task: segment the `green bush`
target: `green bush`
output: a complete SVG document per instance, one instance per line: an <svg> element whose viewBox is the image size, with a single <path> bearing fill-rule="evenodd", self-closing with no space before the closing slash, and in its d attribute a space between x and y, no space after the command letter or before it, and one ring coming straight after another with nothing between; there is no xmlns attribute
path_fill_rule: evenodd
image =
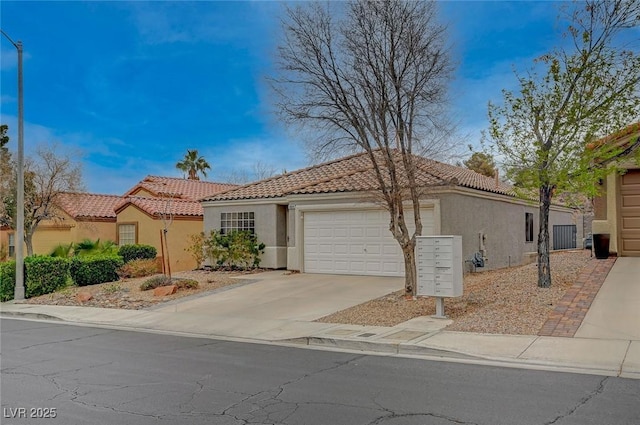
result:
<svg viewBox="0 0 640 425"><path fill-rule="evenodd" d="M16 265L15 261L10 261L6 262L0 263L0 302L8 301L13 299L14 295L15 279L15 269Z"/></svg>
<svg viewBox="0 0 640 425"><path fill-rule="evenodd" d="M159 272L159 267L158 262L154 259L136 259L130 261L119 268L117 272L120 278L134 278L148 276L155 274Z"/></svg>
<svg viewBox="0 0 640 425"><path fill-rule="evenodd" d="M72 258L70 268L71 277L77 286L84 286L109 282L117 281L119 277L116 271L125 264L121 256L115 255L95 255L97 256L76 257Z"/></svg>
<svg viewBox="0 0 640 425"><path fill-rule="evenodd" d="M234 269L246 269L258 267L260 262L260 254L264 253L265 244L259 242L256 235L248 231L233 231L223 235L216 231L212 231L209 237L204 240L204 249L206 254L209 259L220 267L224 267Z"/></svg>
<svg viewBox="0 0 640 425"><path fill-rule="evenodd" d="M155 276L147 280L140 285L140 290L143 291L154 289L161 286L168 286L173 284L172 279L165 275L161 275L159 276Z"/></svg>
<svg viewBox="0 0 640 425"><path fill-rule="evenodd" d="M137 244L131 244L127 245L124 245L119 248L118 253L123 259L125 263L129 262L136 259L155 259L157 255L157 251L155 247L149 245Z"/></svg>
<svg viewBox="0 0 640 425"><path fill-rule="evenodd" d="M36 255L25 258L25 296L28 298L51 293L67 285L69 274L69 260L64 258Z"/></svg>

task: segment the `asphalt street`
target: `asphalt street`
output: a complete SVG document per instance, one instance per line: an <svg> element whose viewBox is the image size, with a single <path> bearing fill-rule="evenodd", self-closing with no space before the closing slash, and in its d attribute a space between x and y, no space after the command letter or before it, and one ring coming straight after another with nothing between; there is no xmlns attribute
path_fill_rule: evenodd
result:
<svg viewBox="0 0 640 425"><path fill-rule="evenodd" d="M337 425L377 424L390 425L421 424L434 425L457 424L495 425L499 424L618 425L640 423L640 380L438 362L415 359L302 349L275 345L242 343L168 335L74 326L50 322L2 319L0 344L2 425L37 424L195 424L274 424Z"/></svg>

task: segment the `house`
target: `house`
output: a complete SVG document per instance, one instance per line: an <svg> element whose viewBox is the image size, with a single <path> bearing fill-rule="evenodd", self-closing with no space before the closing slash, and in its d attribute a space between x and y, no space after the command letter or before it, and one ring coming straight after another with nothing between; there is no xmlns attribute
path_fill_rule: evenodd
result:
<svg viewBox="0 0 640 425"><path fill-rule="evenodd" d="M115 210L117 218L117 232L116 241L118 245L133 244L144 244L154 246L160 258L169 256L171 272L195 269L199 266L185 249L189 247L190 241L189 236L202 232L203 226L203 210L199 202L190 200L170 198L158 198L127 196L122 198ZM167 245L163 248L161 235L166 227L167 231Z"/></svg>
<svg viewBox="0 0 640 425"><path fill-rule="evenodd" d="M592 225L593 235L604 234L609 235L609 252L621 256L640 256L640 161L640 122L632 124L600 141L611 145L621 151L615 159L621 168L627 171L622 174L610 174L602 182L602 190L600 196L594 199L595 216Z"/></svg>
<svg viewBox="0 0 640 425"><path fill-rule="evenodd" d="M160 241L160 230L164 228L163 215L172 221L168 234L169 246L169 255L172 271L181 271L195 268L195 262L184 249L188 246L189 235L202 232L203 212L202 207L197 199L237 187L237 185L225 184L168 177L147 176L123 195L102 195L87 193L62 193L57 196L56 202L59 218L42 222L33 235L34 254L48 254L58 245L79 242L85 239L95 239L115 241L120 245L132 243L148 244L156 248L159 256L163 256L163 248ZM14 231L4 227L0 232L0 245L9 255L13 255L15 244Z"/></svg>
<svg viewBox="0 0 640 425"><path fill-rule="evenodd" d="M270 268L284 268L310 273L328 273L400 276L405 273L400 249L389 230L389 214L376 199L377 184L370 160L365 154L356 154L232 189L203 199L205 233L215 229L224 233L235 229L253 231L266 246L261 265ZM424 235L454 234L462 236L464 257L469 271L472 258L477 254L487 259L484 270L523 264L537 248L534 236L538 225L538 209L536 204L515 197L511 186L469 170L416 156L421 193L421 212ZM570 229L574 243L583 237L577 211L554 204L550 214L550 228ZM408 217L407 222L412 225L413 219Z"/></svg>
<svg viewBox="0 0 640 425"><path fill-rule="evenodd" d="M190 246L190 235L199 234L203 229L203 209L197 199L238 187L235 185L168 177L147 176L122 196L115 208L116 221L115 238L118 245L137 243L150 245L155 247L160 257L169 257L171 271L181 271L194 269L198 266L189 253L184 250ZM163 246L160 234L167 227L168 253Z"/></svg>
<svg viewBox="0 0 640 425"><path fill-rule="evenodd" d="M121 196L83 193L61 193L56 196L56 214L57 218L43 221L39 224L32 238L34 253L39 254L49 254L57 246L61 244L69 244L87 239L114 240L116 217L114 210L115 205L121 200ZM13 255L15 248L15 232L8 228L2 228L0 232L0 242L3 246L8 247L9 254Z"/></svg>

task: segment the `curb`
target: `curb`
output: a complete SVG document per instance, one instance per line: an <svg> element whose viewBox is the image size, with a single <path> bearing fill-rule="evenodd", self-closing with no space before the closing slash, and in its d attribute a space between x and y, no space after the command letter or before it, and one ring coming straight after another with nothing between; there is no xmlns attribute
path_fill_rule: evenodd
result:
<svg viewBox="0 0 640 425"><path fill-rule="evenodd" d="M65 321L65 320L58 317L46 314L40 313L23 312L9 311L0 311L0 317L22 317L36 319L46 320Z"/></svg>
<svg viewBox="0 0 640 425"><path fill-rule="evenodd" d="M484 357L470 355L454 351L426 347L403 343L391 343L364 341L351 340L317 337L302 337L289 339L281 340L277 341L300 345L316 346L330 348L334 348L358 351L374 352L386 354L408 355L453 358L464 360L488 360Z"/></svg>

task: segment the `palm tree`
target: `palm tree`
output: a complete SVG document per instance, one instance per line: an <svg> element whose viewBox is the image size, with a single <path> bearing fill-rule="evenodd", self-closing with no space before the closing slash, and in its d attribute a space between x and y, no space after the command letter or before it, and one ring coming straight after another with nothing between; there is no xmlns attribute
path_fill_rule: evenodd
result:
<svg viewBox="0 0 640 425"><path fill-rule="evenodd" d="M206 178L206 170L211 168L208 162L202 156L198 156L198 150L187 150L187 153L182 161L180 161L176 164L176 168L188 174L188 178L191 180L199 180L198 173L200 173Z"/></svg>

